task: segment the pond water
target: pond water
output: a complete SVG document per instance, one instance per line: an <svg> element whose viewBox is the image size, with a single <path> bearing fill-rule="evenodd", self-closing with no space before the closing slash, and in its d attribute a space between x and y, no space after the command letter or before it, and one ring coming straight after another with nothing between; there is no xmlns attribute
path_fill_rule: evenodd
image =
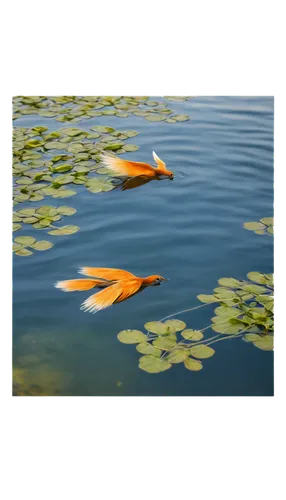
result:
<svg viewBox="0 0 286 500"><path fill-rule="evenodd" d="M148 374L138 368L139 354L133 345L124 345L117 340L117 332L129 328L142 330L145 323L200 304L196 295L211 293L219 278L230 276L243 280L250 271L273 272L273 237L261 236L243 228L243 223L273 215L273 99L269 97L197 97L182 103L170 103L176 112L190 115L191 120L180 123L150 122L134 115L124 119L112 116L95 117L78 123L77 127L86 130L95 125L108 125L118 130L135 129L140 135L127 141L141 146L139 150L124 157L153 164L152 153L153 149L174 173L174 180L155 181L134 189L94 194L89 192L81 185L75 187L79 194L59 204L75 207L78 212L66 223L81 226L76 234L53 239L54 248L27 258L14 256L13 305L13 351L14 367L27 370L30 384L41 388L44 394L88 396L100 395L133 396L210 396L273 395L273 353L261 350L239 339L215 343L216 355L205 361L203 370L196 372L187 371L181 362L162 374ZM83 313L79 307L91 292L63 293L52 285L58 280L76 278L79 266L122 268L141 276L158 274L170 279L158 287L152 287L124 302L95 314ZM209 306L177 316L191 328L199 329L209 325L214 306ZM16 120L15 127L45 125L54 131L64 125L52 119L29 114ZM21 208L46 204L58 206L60 201L50 198L41 203L22 203ZM39 236L38 231L29 229L22 233Z"/></svg>

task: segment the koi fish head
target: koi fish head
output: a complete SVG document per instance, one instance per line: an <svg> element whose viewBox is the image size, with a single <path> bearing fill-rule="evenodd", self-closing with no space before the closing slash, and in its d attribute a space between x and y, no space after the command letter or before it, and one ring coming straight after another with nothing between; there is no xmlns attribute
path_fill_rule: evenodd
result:
<svg viewBox="0 0 286 500"><path fill-rule="evenodd" d="M152 275L144 279L144 283L147 285L152 286L160 285L162 281L166 281L167 280L163 277L159 275Z"/></svg>
<svg viewBox="0 0 286 500"><path fill-rule="evenodd" d="M166 168L166 164L159 158L157 154L153 151L153 157L158 166L157 167L156 171L157 175L161 175L169 177L171 179L175 178L174 177L174 176L173 172L172 172Z"/></svg>

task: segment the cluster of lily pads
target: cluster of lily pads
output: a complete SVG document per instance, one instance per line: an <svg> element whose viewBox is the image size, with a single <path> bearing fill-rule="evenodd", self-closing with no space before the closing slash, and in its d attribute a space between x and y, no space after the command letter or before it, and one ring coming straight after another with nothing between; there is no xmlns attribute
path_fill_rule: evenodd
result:
<svg viewBox="0 0 286 500"><path fill-rule="evenodd" d="M244 223L244 228L248 230L254 231L255 233L260 235L263 234L268 233L272 235L273 235L273 217L271 217L261 218L259 222L253 221Z"/></svg>
<svg viewBox="0 0 286 500"><path fill-rule="evenodd" d="M29 208L23 209L13 212L13 232L20 230L23 227L22 224L26 224L30 225L35 229L49 229L48 234L55 236L68 235L76 233L80 228L74 225L67 225L58 227L53 225L53 222L57 222L62 219L62 216L70 216L76 213L76 209L71 207L65 206L56 207L50 206L42 206L38 208ZM13 243L13 251L16 255L23 256L28 256L33 254L32 250L27 250L27 246L38 250L46 250L53 247L53 243L46 241L36 241L36 239L30 236L21 236L16 238Z"/></svg>
<svg viewBox="0 0 286 500"><path fill-rule="evenodd" d="M126 344L137 344L136 349L143 355L139 360L139 368L150 373L158 373L169 369L174 364L183 363L186 368L192 371L199 371L204 367L201 360L214 356L215 350L209 345L229 337L243 336L244 341L253 343L257 348L268 351L273 349L273 275L256 272L250 272L247 276L250 281L243 281L232 278L222 278L218 280L220 286L214 289L213 295L198 295L198 299L205 304L219 303L214 311L214 315L211 319L212 324L201 330L186 328L186 322L176 319L149 322L144 325L146 332L135 330L125 330L118 333L118 340ZM219 335L204 339L204 331L210 328ZM179 331L181 338L177 339Z"/></svg>
<svg viewBox="0 0 286 500"><path fill-rule="evenodd" d="M15 179L13 195L14 204L28 201L32 202L41 201L46 195L55 198L64 198L76 195L76 191L66 187L72 185L84 184L91 192L109 191L117 186L112 182L111 177L117 178L115 174L111 172L100 164L102 151L106 151L110 154L120 154L135 151L140 148L136 145L125 143L126 139L139 135L135 130L118 131L111 127L96 126L87 131L77 128L63 128L49 133L47 127L39 126L31 128L14 127L13 156L13 175ZM99 189L96 190L90 189L95 183Z"/></svg>
<svg viewBox="0 0 286 500"><path fill-rule="evenodd" d="M184 114L173 114L172 110L166 106L165 100L173 102L183 102L192 97L185 97L170 96L153 100L146 96L40 96L17 96L13 98L13 119L16 120L23 115L36 115L44 117L49 117L61 122L77 123L83 120L101 116L116 116L120 118L125 118L132 114L136 116L142 117L149 121L165 121L168 123L174 123L189 120L189 116Z"/></svg>

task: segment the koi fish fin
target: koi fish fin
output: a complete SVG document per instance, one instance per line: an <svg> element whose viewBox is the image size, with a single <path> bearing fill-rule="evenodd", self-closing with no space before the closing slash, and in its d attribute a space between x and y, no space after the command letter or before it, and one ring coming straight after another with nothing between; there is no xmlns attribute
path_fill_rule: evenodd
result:
<svg viewBox="0 0 286 500"><path fill-rule="evenodd" d="M158 166L159 167L165 170L166 170L166 164L159 158L157 154L153 151L152 154L153 152L153 157Z"/></svg>
<svg viewBox="0 0 286 500"><path fill-rule="evenodd" d="M78 272L83 275L88 276L99 278L110 281L117 281L121 279L126 279L135 278L134 274L124 270L109 268L99 268L85 267L81 267Z"/></svg>
<svg viewBox="0 0 286 500"><path fill-rule="evenodd" d="M58 281L55 285L55 287L61 289L61 290L66 292L77 291L82 291L89 290L96 287L106 286L105 282L101 280L89 279L74 279L72 280Z"/></svg>
<svg viewBox="0 0 286 500"><path fill-rule="evenodd" d="M133 177L135 176L146 175L149 177L154 177L155 173L154 168L147 164L142 162L133 162L125 160L115 157L104 154L101 158L102 162L105 166L107 168L123 176Z"/></svg>
<svg viewBox="0 0 286 500"><path fill-rule="evenodd" d="M110 306L113 304L123 301L135 294L140 289L142 282L140 279L132 279L118 282L99 292L91 296L82 303L81 309L86 312L90 312L94 313Z"/></svg>

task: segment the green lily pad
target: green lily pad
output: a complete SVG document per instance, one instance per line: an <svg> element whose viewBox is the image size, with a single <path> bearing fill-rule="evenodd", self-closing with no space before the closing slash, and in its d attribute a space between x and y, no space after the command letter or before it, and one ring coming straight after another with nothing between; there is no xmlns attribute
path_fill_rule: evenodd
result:
<svg viewBox="0 0 286 500"><path fill-rule="evenodd" d="M22 216L25 217L30 217L35 214L36 210L35 208L24 208L22 209L17 211L17 214Z"/></svg>
<svg viewBox="0 0 286 500"><path fill-rule="evenodd" d="M13 247L12 248L13 252L16 252L25 247L22 246L24 245L22 245L18 243L13 243Z"/></svg>
<svg viewBox="0 0 286 500"><path fill-rule="evenodd" d="M15 252L16 255L23 256L29 256L33 254L34 253L29 250L25 248L23 248Z"/></svg>
<svg viewBox="0 0 286 500"><path fill-rule="evenodd" d="M142 332L138 330L124 330L120 332L119 332L117 336L118 340L123 343L128 344L133 344L145 342L148 340L148 337Z"/></svg>
<svg viewBox="0 0 286 500"><path fill-rule="evenodd" d="M153 342L153 345L158 348L164 350L169 350L173 348L176 344L176 339L172 338L169 336L163 336L165 337L160 337L156 338Z"/></svg>
<svg viewBox="0 0 286 500"><path fill-rule="evenodd" d="M30 202L35 202L40 201L44 198L41 194L35 193L37 194L32 193L29 199Z"/></svg>
<svg viewBox="0 0 286 500"><path fill-rule="evenodd" d="M44 147L46 150L55 149L64 149L64 144L58 141L52 141L50 142L45 143Z"/></svg>
<svg viewBox="0 0 286 500"><path fill-rule="evenodd" d="M52 217L56 215L57 215L58 211L56 207L46 205L36 209L35 213L40 215Z"/></svg>
<svg viewBox="0 0 286 500"><path fill-rule="evenodd" d="M102 133L110 133L115 131L115 129L111 127L101 126L95 126L90 128L92 129L90 130L94 130Z"/></svg>
<svg viewBox="0 0 286 500"><path fill-rule="evenodd" d="M41 251L49 249L53 247L53 243L52 243L48 241L43 240L41 241L37 241L33 244L30 246L34 249Z"/></svg>
<svg viewBox="0 0 286 500"><path fill-rule="evenodd" d="M269 284L269 279L264 274L257 272L249 272L247 275L248 279L254 282L262 284Z"/></svg>
<svg viewBox="0 0 286 500"><path fill-rule="evenodd" d="M149 121L156 122L163 121L167 118L165 116L154 114L147 114L149 115L145 116L145 119Z"/></svg>
<svg viewBox="0 0 286 500"><path fill-rule="evenodd" d="M73 169L73 165L69 164L63 164L53 168L52 171L55 173L61 173L69 171Z"/></svg>
<svg viewBox="0 0 286 500"><path fill-rule="evenodd" d="M139 133L136 131L132 130L128 130L126 131L122 131L122 135L123 134L130 138L133 137L137 136Z"/></svg>
<svg viewBox="0 0 286 500"><path fill-rule="evenodd" d="M212 348L208 346L202 344L202 345L195 346L191 347L189 351L191 355L192 356L199 359L205 359L211 357L215 354L215 350Z"/></svg>
<svg viewBox="0 0 286 500"><path fill-rule="evenodd" d="M27 217L23 219L23 223L28 224L33 224L37 222L38 222L38 218L33 216L31 217Z"/></svg>
<svg viewBox="0 0 286 500"><path fill-rule="evenodd" d="M188 358L184 360L184 364L187 369L193 371L200 371L203 367L202 363L196 359Z"/></svg>
<svg viewBox="0 0 286 500"><path fill-rule="evenodd" d="M65 198L70 197L76 195L76 191L71 190L67 189L62 189L64 190L56 190L54 194L52 195L54 199L55 198Z"/></svg>
<svg viewBox="0 0 286 500"><path fill-rule="evenodd" d="M189 350L187 349L178 349L176 348L173 350L167 355L166 360L171 363L180 363L184 361L188 358L189 354Z"/></svg>
<svg viewBox="0 0 286 500"><path fill-rule="evenodd" d="M142 354L146 354L155 356L156 357L160 357L162 352L160 349L156 348L148 343L141 343L136 346L136 350Z"/></svg>
<svg viewBox="0 0 286 500"><path fill-rule="evenodd" d="M262 223L258 222L247 222L243 224L243 225L245 229L254 231L261 230L265 230L265 226Z"/></svg>
<svg viewBox="0 0 286 500"><path fill-rule="evenodd" d="M33 180L32 179L28 177L23 176L21 177L15 181L16 184L21 185L28 185L33 184Z"/></svg>
<svg viewBox="0 0 286 500"><path fill-rule="evenodd" d="M74 234L74 233L78 232L80 228L78 226L72 225L66 225L68 226L63 226L61 227L48 232L48 234L55 236L68 235Z"/></svg>
<svg viewBox="0 0 286 500"><path fill-rule="evenodd" d="M14 239L15 242L20 244L24 246L30 246L37 241L36 240L36 239L30 236L20 236Z"/></svg>
<svg viewBox="0 0 286 500"><path fill-rule="evenodd" d="M253 344L258 348L262 350L268 351L272 351L273 349L273 342L274 338L272 335L268 335L254 341Z"/></svg>
<svg viewBox="0 0 286 500"><path fill-rule="evenodd" d="M241 310L234 307L222 306L220 306L215 309L215 313L220 317L220 321L224 319L233 318L234 318L242 314L242 312Z"/></svg>
<svg viewBox="0 0 286 500"><path fill-rule="evenodd" d="M13 223L13 228L12 226L13 232L15 232L21 229L22 227L22 225L18 223Z"/></svg>
<svg viewBox="0 0 286 500"><path fill-rule="evenodd" d="M66 206L62 206L57 208L57 212L62 215L70 216L76 213L78 211L75 208Z"/></svg>
<svg viewBox="0 0 286 500"><path fill-rule="evenodd" d="M123 151L130 152L137 151L139 148L140 147L134 144L124 144L123 148L121 148L125 150Z"/></svg>
<svg viewBox="0 0 286 500"><path fill-rule="evenodd" d="M84 133L85 136L86 134L82 129L76 128L64 128L60 129L62 133L71 137L75 137Z"/></svg>
<svg viewBox="0 0 286 500"><path fill-rule="evenodd" d="M241 283L237 280L233 278L220 278L218 281L219 284L224 287L227 287L236 289L241 287Z"/></svg>
<svg viewBox="0 0 286 500"><path fill-rule="evenodd" d="M205 303L212 303L219 302L219 299L213 295L209 295L201 294L196 297L202 302Z"/></svg>
<svg viewBox="0 0 286 500"><path fill-rule="evenodd" d="M227 335L234 335L236 334L243 329L244 329L245 325L241 324L233 324L229 321L227 320L223 320L213 324L212 329L215 332Z"/></svg>
<svg viewBox="0 0 286 500"><path fill-rule="evenodd" d="M174 319L173 320L169 320L165 321L164 325L168 327L172 330L177 332L182 330L186 327L186 323L180 320Z"/></svg>
<svg viewBox="0 0 286 500"><path fill-rule="evenodd" d="M149 355L144 355L146 356L142 356L139 360L139 368L149 373L159 373L168 370L172 365L168 361Z"/></svg>
<svg viewBox="0 0 286 500"><path fill-rule="evenodd" d="M183 331L182 330L181 335L186 339L192 341L197 341L201 340L204 336L202 332L198 330L187 329Z"/></svg>
<svg viewBox="0 0 286 500"><path fill-rule="evenodd" d="M177 120L175 121L181 122L189 120L191 118L187 115L180 114L182 115L178 115L172 116L172 119Z"/></svg>
<svg viewBox="0 0 286 500"><path fill-rule="evenodd" d="M164 323L157 321L153 321L155 322L149 322L145 323L144 328L148 331L154 333L158 335L164 335L168 334L167 328Z"/></svg>

